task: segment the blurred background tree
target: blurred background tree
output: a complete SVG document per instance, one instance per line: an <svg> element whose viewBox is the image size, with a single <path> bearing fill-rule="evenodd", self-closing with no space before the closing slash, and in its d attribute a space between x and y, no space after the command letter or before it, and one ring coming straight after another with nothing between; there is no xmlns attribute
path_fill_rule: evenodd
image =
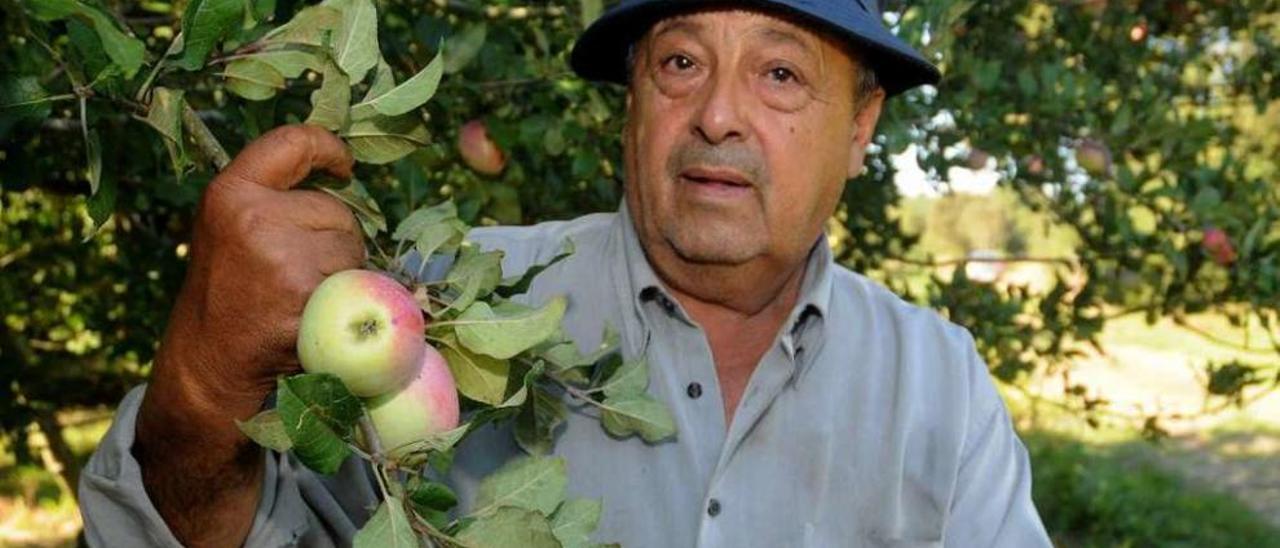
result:
<svg viewBox="0 0 1280 548"><path fill-rule="evenodd" d="M1150 439L1166 435L1169 423L1194 418L1181 411L1121 408L1071 374L1083 358L1105 353L1116 327L1169 326L1175 340L1232 349L1191 356L1207 397L1200 413L1239 407L1265 397L1280 384L1280 184L1280 7L1275 0L1009 0L1004 2L882 1L886 23L943 68L943 82L893 100L884 114L865 176L850 183L830 232L840 261L969 328L1014 407L1047 399L1032 381L1059 377L1051 407L1096 427L1135 426ZM1 469L50 469L68 486L123 392L144 378L184 268L193 208L217 165L267 128L306 120L326 78L314 59L270 53L268 32L306 6L297 0L0 0L5 37L0 47L0 385ZM392 221L424 203L451 197L468 223L524 224L614 209L620 200L622 88L584 82L571 75L566 60L576 34L605 7L600 0L537 2L378 1L379 47L400 82L424 68L443 47L445 79L433 101L378 137L387 154L357 170ZM1077 447L1057 452L1031 438L1039 482L1074 486L1036 495L1043 512L1076 517L1047 520L1063 542L1217 541L1170 527L1080 525L1134 513L1134 502L1070 479L1080 471L1055 459L1086 459ZM462 164L454 144L464 123L480 119L507 159L499 175L484 175ZM1247 538L1267 526L1233 521L1225 527ZM996 188L964 193L966 183L984 178ZM6 474L4 485L16 491L23 473Z"/></svg>

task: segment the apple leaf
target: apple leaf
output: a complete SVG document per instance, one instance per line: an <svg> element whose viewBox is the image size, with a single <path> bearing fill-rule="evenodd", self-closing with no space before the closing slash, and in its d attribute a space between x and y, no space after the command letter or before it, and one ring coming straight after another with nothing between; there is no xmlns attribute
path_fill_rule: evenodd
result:
<svg viewBox="0 0 1280 548"><path fill-rule="evenodd" d="M152 98L146 119L147 123L162 135L164 143L177 179L181 183L187 164L187 158L183 136L181 115L185 104L184 91L155 86L152 91Z"/></svg>
<svg viewBox="0 0 1280 548"><path fill-rule="evenodd" d="M285 43L321 47L326 45L326 35L334 35L342 25L343 17L343 12L331 6L321 4L304 8L300 11L287 23L273 30L264 36L263 40L272 43Z"/></svg>
<svg viewBox="0 0 1280 548"><path fill-rule="evenodd" d="M459 392L472 400L494 406L499 405L503 401L510 372L510 362L472 352L458 343L453 334L442 336L444 343L439 349L444 357L456 382Z"/></svg>
<svg viewBox="0 0 1280 548"><path fill-rule="evenodd" d="M236 421L238 428L248 437L260 445L278 452L288 452L292 447L292 442L288 436L281 418L277 410L270 409L261 412L246 421Z"/></svg>
<svg viewBox="0 0 1280 548"><path fill-rule="evenodd" d="M363 408L359 400L349 392L337 377L327 374L302 374L280 379L278 384L277 409L296 456L309 468L323 474L333 474L350 454L350 450L346 442L351 439L355 423L363 413Z"/></svg>
<svg viewBox="0 0 1280 548"><path fill-rule="evenodd" d="M323 191L337 198L352 209L367 236L372 238L377 234L386 230L386 221L376 201L368 192L362 183L356 179L352 179L344 186L339 188L321 187Z"/></svg>
<svg viewBox="0 0 1280 548"><path fill-rule="evenodd" d="M556 538L546 517L535 512L513 507L503 507L490 514L473 521L456 536L463 545L485 548L504 547L539 548L560 548L560 543Z"/></svg>
<svg viewBox="0 0 1280 548"><path fill-rule="evenodd" d="M566 464L562 457L521 457L511 461L481 481L475 502L473 516L483 516L494 512L503 507L514 507L534 511L549 517L565 498L567 485Z"/></svg>
<svg viewBox="0 0 1280 548"><path fill-rule="evenodd" d="M468 245L463 247L456 262L451 268L445 279L447 283L455 289L465 294L469 286L472 294L469 299L481 298L491 293L501 281L501 262L504 255L502 251L480 251L478 247L473 245ZM464 309L471 305L470 301L459 298L450 307L457 309Z"/></svg>
<svg viewBox="0 0 1280 548"><path fill-rule="evenodd" d="M181 55L176 64L185 70L198 70L204 67L207 58L221 40L234 30L243 19L242 9L246 6L244 0L190 0L182 17L182 34L184 38L184 47Z"/></svg>
<svg viewBox="0 0 1280 548"><path fill-rule="evenodd" d="M355 82L362 81L369 70L377 65L380 57L377 32L377 13L373 0L333 0L325 4L338 8L342 13L342 23L333 42L334 58L340 68Z"/></svg>
<svg viewBox="0 0 1280 548"><path fill-rule="evenodd" d="M600 387L608 398L616 398L633 395L643 394L648 386L648 375L646 363L643 359L624 362Z"/></svg>
<svg viewBox="0 0 1280 548"><path fill-rule="evenodd" d="M567 409L562 399L542 388L535 386L532 390L533 396L523 405L515 423L515 438L519 446L527 453L533 455L545 455L550 453L554 440L554 431L567 417Z"/></svg>
<svg viewBox="0 0 1280 548"><path fill-rule="evenodd" d="M555 333L566 310L566 300L562 297L556 297L538 309L530 309L510 303L501 303L496 309L484 302L477 302L468 307L453 323L459 340L462 344L473 351L502 359L510 358L542 342Z"/></svg>
<svg viewBox="0 0 1280 548"><path fill-rule="evenodd" d="M393 117L376 115L365 118L353 118L352 123L341 135L347 140L356 159L364 163L383 164L393 162L428 144L429 136L427 129L421 118L415 112Z"/></svg>
<svg viewBox="0 0 1280 548"><path fill-rule="evenodd" d="M393 71L389 64L383 58L379 58L370 87L360 102L363 102L384 94L394 88L396 84Z"/></svg>
<svg viewBox="0 0 1280 548"><path fill-rule="evenodd" d="M388 450L398 450L404 455L397 459L399 465L410 468L419 465L432 455L450 451L468 433L470 426L466 424L447 431L438 433L422 439L406 444L402 447L388 447L383 449Z"/></svg>
<svg viewBox="0 0 1280 548"><path fill-rule="evenodd" d="M259 59L247 58L235 60L228 64L223 74L226 79L226 86L228 90L243 98L254 101L260 101L272 98L281 90L285 88L285 80L283 75L270 64Z"/></svg>
<svg viewBox="0 0 1280 548"><path fill-rule="evenodd" d="M334 63L330 62L324 66L322 85L311 94L312 110L305 123L318 125L335 132L346 124L351 96L351 88L349 78Z"/></svg>
<svg viewBox="0 0 1280 548"><path fill-rule="evenodd" d="M84 132L84 137L86 149L87 169L87 177L90 184L91 195L97 193L101 182L102 176L101 139L96 129L91 129Z"/></svg>
<svg viewBox="0 0 1280 548"><path fill-rule="evenodd" d="M443 53L439 53L428 65L408 80L375 96L366 98L351 108L354 117L365 117L376 113L388 116L395 116L407 113L423 105L434 96L442 76L444 59Z"/></svg>
<svg viewBox="0 0 1280 548"><path fill-rule="evenodd" d="M388 496L373 515L357 533L352 540L354 548L412 547L416 548L420 546L418 539L411 526L402 501L398 496Z"/></svg>
<svg viewBox="0 0 1280 548"><path fill-rule="evenodd" d="M326 64L322 56L314 51L310 51L303 49L278 49L255 53L245 58L260 60L272 66L285 78L297 78L308 69L321 72L325 69Z"/></svg>
<svg viewBox="0 0 1280 548"><path fill-rule="evenodd" d="M602 504L599 500L585 499L572 499L563 503L552 516L551 524L553 533L564 548L587 548L591 547L590 536L596 529L602 512Z"/></svg>
<svg viewBox="0 0 1280 548"><path fill-rule="evenodd" d="M413 475L405 486L409 501L418 509L429 509L441 511L447 511L457 505L458 501L456 494L445 484L428 480L419 475Z"/></svg>
<svg viewBox="0 0 1280 548"><path fill-rule="evenodd" d="M581 23L584 29L588 26L601 15L603 9L602 4L602 0L580 0L580 15Z"/></svg>
<svg viewBox="0 0 1280 548"><path fill-rule="evenodd" d="M48 98L48 93L41 85L37 77L31 76L14 77L10 74L5 74L0 80L0 140L4 137L12 126L28 120L38 120L48 117L52 109L52 105Z"/></svg>
<svg viewBox="0 0 1280 548"><path fill-rule="evenodd" d="M420 208L412 213L399 224L392 236L393 241L412 240L419 255L424 261L437 252L450 252L456 249L466 235L466 225L457 219L457 211L452 201L446 201L434 206Z"/></svg>
<svg viewBox="0 0 1280 548"><path fill-rule="evenodd" d="M534 279L549 267L571 256L576 250L571 239L566 239L561 252L545 263L536 264L530 267L521 275L504 279L495 292L502 297L509 297L527 292Z"/></svg>
<svg viewBox="0 0 1280 548"><path fill-rule="evenodd" d="M485 43L487 31L487 25L483 22L468 26L460 32L450 36L442 49L451 53L445 61L443 69L445 74L453 74L459 72L473 61Z"/></svg>
<svg viewBox="0 0 1280 548"><path fill-rule="evenodd" d="M646 394L628 394L607 398L601 405L602 412L601 423L610 434L622 437L637 434L647 442L653 443L674 435L675 431L674 421L669 411L662 404Z"/></svg>

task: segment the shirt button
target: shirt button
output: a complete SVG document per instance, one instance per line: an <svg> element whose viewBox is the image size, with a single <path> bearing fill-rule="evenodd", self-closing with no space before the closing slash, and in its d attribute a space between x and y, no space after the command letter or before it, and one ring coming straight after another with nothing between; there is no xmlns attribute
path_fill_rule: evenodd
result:
<svg viewBox="0 0 1280 548"><path fill-rule="evenodd" d="M718 499L713 498L708 502L707 513L710 517L716 517L720 513L721 509L721 505Z"/></svg>
<svg viewBox="0 0 1280 548"><path fill-rule="evenodd" d="M699 382L691 382L687 387L686 391L688 396L693 399L698 399L702 394L702 388Z"/></svg>

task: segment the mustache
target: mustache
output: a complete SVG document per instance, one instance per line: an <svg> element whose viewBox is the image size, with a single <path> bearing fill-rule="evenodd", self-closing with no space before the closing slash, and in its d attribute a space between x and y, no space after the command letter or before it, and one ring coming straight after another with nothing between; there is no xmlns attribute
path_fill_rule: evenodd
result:
<svg viewBox="0 0 1280 548"><path fill-rule="evenodd" d="M668 159L668 174L672 180L678 178L682 172L692 167L713 168L728 168L740 172L756 187L767 187L769 182L763 159L759 154L742 145L713 145L697 142L690 142L676 148Z"/></svg>

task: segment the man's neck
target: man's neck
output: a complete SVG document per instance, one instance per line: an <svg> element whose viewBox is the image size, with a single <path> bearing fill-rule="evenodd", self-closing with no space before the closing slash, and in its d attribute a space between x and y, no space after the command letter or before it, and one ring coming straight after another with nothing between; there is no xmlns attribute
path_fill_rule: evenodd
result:
<svg viewBox="0 0 1280 548"><path fill-rule="evenodd" d="M739 401L754 371L799 299L806 261L799 261L788 268L766 264L751 264L727 266L690 264L657 251L649 256L655 271L692 320L701 326L712 350L724 406L726 425L731 423Z"/></svg>

